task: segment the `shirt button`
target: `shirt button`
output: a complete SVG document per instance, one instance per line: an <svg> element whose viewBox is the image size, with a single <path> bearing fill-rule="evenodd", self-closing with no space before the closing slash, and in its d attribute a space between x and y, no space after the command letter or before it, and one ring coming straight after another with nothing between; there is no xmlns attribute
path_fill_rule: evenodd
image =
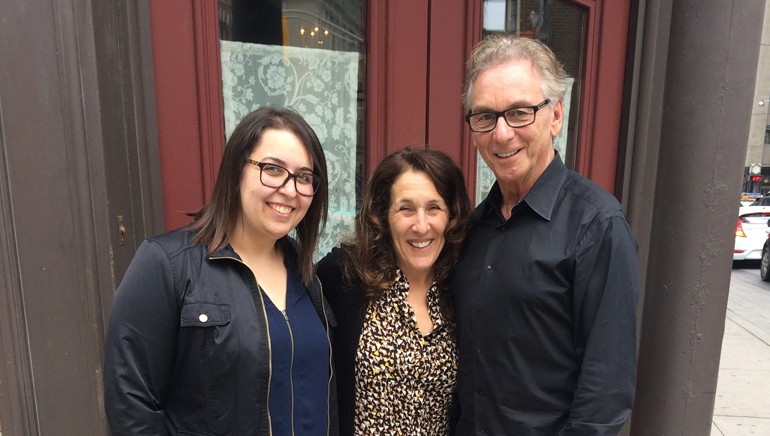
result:
<svg viewBox="0 0 770 436"><path fill-rule="evenodd" d="M199 321L202 323L206 323L208 320L208 316L205 314L200 314L199 317Z"/></svg>
<svg viewBox="0 0 770 436"><path fill-rule="evenodd" d="M478 392L477 392L479 396L484 396L484 394L482 390L478 390Z"/></svg>
<svg viewBox="0 0 770 436"><path fill-rule="evenodd" d="M479 348L477 348L476 353L478 355L482 354L481 353L481 349Z"/></svg>
<svg viewBox="0 0 770 436"><path fill-rule="evenodd" d="M490 266L489 264L487 267L487 270L491 270L492 268L491 264Z"/></svg>
<svg viewBox="0 0 770 436"><path fill-rule="evenodd" d="M485 429L481 429L480 432L480 434L486 434L486 433Z"/></svg>

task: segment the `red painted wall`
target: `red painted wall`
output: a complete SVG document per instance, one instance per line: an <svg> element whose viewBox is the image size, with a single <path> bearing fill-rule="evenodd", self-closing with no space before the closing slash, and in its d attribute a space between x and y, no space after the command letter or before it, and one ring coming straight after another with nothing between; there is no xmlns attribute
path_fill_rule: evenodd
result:
<svg viewBox="0 0 770 436"><path fill-rule="evenodd" d="M224 145L224 134L216 2L185 0L150 1L152 42L159 139L161 176L164 202L164 226L168 230L187 224L190 220L186 213L198 210L210 196Z"/></svg>
<svg viewBox="0 0 770 436"><path fill-rule="evenodd" d="M425 145L445 151L456 160L465 173L470 192L474 192L476 153L471 144L460 101L465 61L472 47L481 37L482 3L459 0L417 0L409 2L370 1L367 6L367 72L366 107L367 173L388 153L408 145ZM203 2L191 0L166 0L150 2L160 153L166 229L171 229L190 222L185 213L199 209L210 196L224 143L216 2ZM585 62L585 85L581 109L576 169L613 193L616 173L630 1L572 0L588 10L587 47Z"/></svg>

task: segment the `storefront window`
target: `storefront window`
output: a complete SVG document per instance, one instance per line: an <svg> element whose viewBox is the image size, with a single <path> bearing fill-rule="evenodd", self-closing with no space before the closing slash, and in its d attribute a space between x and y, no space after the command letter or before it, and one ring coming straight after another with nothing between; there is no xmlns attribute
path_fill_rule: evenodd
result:
<svg viewBox="0 0 770 436"><path fill-rule="evenodd" d="M585 10L568 0L484 0L483 36L495 33L513 33L525 37L538 39L550 47L564 66L568 74L567 89L564 99L564 122L560 134L554 139L554 146L562 159L568 167L574 169L575 163L579 113L585 45ZM476 202L483 200L494 181L494 176L482 159L477 157Z"/></svg>
<svg viewBox="0 0 770 436"><path fill-rule="evenodd" d="M324 234L319 243L317 257L322 256L338 243L340 238L352 231L354 217L360 203L364 156L365 84L364 0L335 0L319 1L297 0L268 0L256 2L252 0L219 0L221 64L226 136L231 133L242 117L261 106L278 106L292 108L303 116L314 129L325 150L329 176L329 215Z"/></svg>

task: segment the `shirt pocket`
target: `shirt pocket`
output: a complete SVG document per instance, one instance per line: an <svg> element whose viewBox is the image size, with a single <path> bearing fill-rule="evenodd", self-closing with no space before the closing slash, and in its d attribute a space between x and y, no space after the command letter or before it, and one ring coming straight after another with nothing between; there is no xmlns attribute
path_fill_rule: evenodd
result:
<svg viewBox="0 0 770 436"><path fill-rule="evenodd" d="M180 331L178 339L179 345L178 351L183 355L189 355L193 360L198 360L198 371L208 374L211 368L229 359L236 362L240 348L237 335L233 331L234 324L231 324L231 307L227 304L219 304L200 302L190 302L182 306L180 314Z"/></svg>
<svg viewBox="0 0 770 436"><path fill-rule="evenodd" d="M215 327L228 325L231 319L230 306L226 304L200 303L190 303L182 306L180 317L180 327Z"/></svg>

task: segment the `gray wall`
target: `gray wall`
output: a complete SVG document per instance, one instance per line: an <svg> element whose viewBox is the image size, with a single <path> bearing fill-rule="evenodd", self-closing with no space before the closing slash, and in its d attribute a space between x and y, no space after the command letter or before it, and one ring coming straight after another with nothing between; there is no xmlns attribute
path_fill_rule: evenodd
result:
<svg viewBox="0 0 770 436"><path fill-rule="evenodd" d="M162 222L157 174L152 83L147 1L127 2L120 0L12 0L0 2L0 151L3 157L0 174L0 274L4 280L0 292L0 417L3 435L90 435L107 433L101 406L101 376L104 324L115 287L144 233L155 233ZM119 242L117 217L122 215L126 233L126 242Z"/></svg>
<svg viewBox="0 0 770 436"><path fill-rule="evenodd" d="M633 52L633 71L630 85L628 138L631 146L626 161L629 218L639 241L644 284L641 302L639 364L636 398L630 434L709 434L711 426L730 277L736 204L746 149L736 144L747 144L764 4L764 0L683 0L651 1L639 1Z"/></svg>

